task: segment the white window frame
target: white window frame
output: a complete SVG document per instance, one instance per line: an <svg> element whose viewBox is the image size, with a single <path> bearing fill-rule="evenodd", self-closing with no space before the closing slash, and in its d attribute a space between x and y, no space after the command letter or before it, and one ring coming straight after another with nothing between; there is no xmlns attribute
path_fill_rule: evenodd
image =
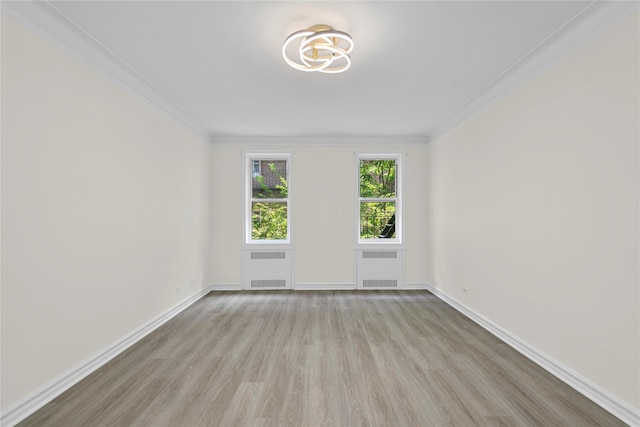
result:
<svg viewBox="0 0 640 427"><path fill-rule="evenodd" d="M243 157L243 166L245 185L244 222L244 233L243 231L244 243L247 246L259 246L263 247L271 245L281 248L285 245L291 245L292 241L291 236L292 225L291 184L292 157L291 152L246 152ZM288 186L287 198L269 199L259 199L260 201L273 202L283 202L287 204L287 238L276 240L256 240L252 239L252 203L254 200L252 196L252 183L255 176L253 165L255 160L260 161L286 161L287 166L286 170L287 188Z"/></svg>
<svg viewBox="0 0 640 427"><path fill-rule="evenodd" d="M380 245L388 245L403 246L404 215L403 202L404 172L404 153L395 152L391 153L379 152L370 152L366 153L356 153L356 198L357 202L356 211L356 242L357 246ZM366 198L360 197L360 164L361 160L395 160L396 168L396 193L395 198ZM360 208L362 202L395 202L395 238L377 238L365 239L361 238Z"/></svg>

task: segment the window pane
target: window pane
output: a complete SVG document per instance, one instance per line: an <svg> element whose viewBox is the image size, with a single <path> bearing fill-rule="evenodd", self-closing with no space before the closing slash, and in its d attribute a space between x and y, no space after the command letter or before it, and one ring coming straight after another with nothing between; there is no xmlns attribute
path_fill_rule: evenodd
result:
<svg viewBox="0 0 640 427"><path fill-rule="evenodd" d="M252 202L252 227L251 236L252 240L287 240L287 202Z"/></svg>
<svg viewBox="0 0 640 427"><path fill-rule="evenodd" d="M373 198L380 198L395 197L396 191L396 162L391 158L386 160L360 160L360 197Z"/></svg>
<svg viewBox="0 0 640 427"><path fill-rule="evenodd" d="M287 160L254 160L253 166L252 189L252 196L254 199L267 198L288 198L287 165ZM254 172L259 171L259 173Z"/></svg>
<svg viewBox="0 0 640 427"><path fill-rule="evenodd" d="M364 239L383 238L395 238L395 202L362 202L360 205L360 238Z"/></svg>

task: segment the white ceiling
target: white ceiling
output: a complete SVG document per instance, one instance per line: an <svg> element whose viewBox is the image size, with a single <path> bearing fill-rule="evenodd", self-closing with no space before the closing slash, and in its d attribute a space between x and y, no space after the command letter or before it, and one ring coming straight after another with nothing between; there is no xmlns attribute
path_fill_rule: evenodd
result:
<svg viewBox="0 0 640 427"><path fill-rule="evenodd" d="M437 136L575 47L635 2L569 1L360 1L356 2L186 1L50 1L46 2L3 2L3 9L28 26L75 53L140 94L209 140L241 136L413 136L426 140ZM352 34L355 46L352 56L352 67L345 73L333 75L300 72L289 67L281 57L281 46L287 35L316 23L324 23Z"/></svg>

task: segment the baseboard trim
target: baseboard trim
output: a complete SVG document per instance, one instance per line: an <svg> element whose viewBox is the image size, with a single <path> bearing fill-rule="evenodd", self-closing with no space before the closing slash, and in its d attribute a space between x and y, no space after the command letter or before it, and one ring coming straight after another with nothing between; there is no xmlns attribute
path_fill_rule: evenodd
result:
<svg viewBox="0 0 640 427"><path fill-rule="evenodd" d="M426 289L455 309L570 386L630 426L640 426L640 411L580 374L532 346L528 343L432 285L407 284L404 289ZM20 422L62 393L89 375L197 301L211 291L242 291L241 285L211 285L179 303L140 327L78 366L66 372L7 409L0 417L0 425L10 427ZM296 284L294 290L355 290L354 284L327 284Z"/></svg>
<svg viewBox="0 0 640 427"><path fill-rule="evenodd" d="M446 303L491 333L568 385L585 396L622 421L632 426L640 426L640 411L621 399L565 365L532 346L521 338L508 331L454 298L448 295L432 285L429 285L425 288Z"/></svg>
<svg viewBox="0 0 640 427"><path fill-rule="evenodd" d="M343 283L294 283L294 290L307 290L311 291L320 290L355 290L356 288L355 284Z"/></svg>
<svg viewBox="0 0 640 427"><path fill-rule="evenodd" d="M313 291L320 290L356 290L356 285L352 283L294 283L293 290L309 290ZM239 284L237 285L210 285L209 288L212 291L241 291L245 289ZM406 284L401 288L396 289L398 290L431 290L430 286L426 284L419 284Z"/></svg>
<svg viewBox="0 0 640 427"><path fill-rule="evenodd" d="M79 365L67 371L61 375L38 389L26 397L10 407L0 415L0 426L11 427L23 420L102 366L152 332L210 292L211 288L207 287L180 302L141 326Z"/></svg>
<svg viewBox="0 0 640 427"><path fill-rule="evenodd" d="M426 284L414 283L406 283L402 289L405 290L431 290L430 286Z"/></svg>
<svg viewBox="0 0 640 427"><path fill-rule="evenodd" d="M210 291L242 291L244 287L240 284L236 284L234 285L210 285L209 287Z"/></svg>

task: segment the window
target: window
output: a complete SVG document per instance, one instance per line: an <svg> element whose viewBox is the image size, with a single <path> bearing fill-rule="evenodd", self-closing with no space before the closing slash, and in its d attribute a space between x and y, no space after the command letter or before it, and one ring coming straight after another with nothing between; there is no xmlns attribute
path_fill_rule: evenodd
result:
<svg viewBox="0 0 640 427"><path fill-rule="evenodd" d="M247 202L245 211L246 223L246 243L290 243L289 167L289 153L282 154L247 154Z"/></svg>
<svg viewBox="0 0 640 427"><path fill-rule="evenodd" d="M401 155L397 154L391 155L372 155L358 155L359 180L358 193L359 207L358 226L359 234L358 239L360 243L397 243L401 242L401 208Z"/></svg>

